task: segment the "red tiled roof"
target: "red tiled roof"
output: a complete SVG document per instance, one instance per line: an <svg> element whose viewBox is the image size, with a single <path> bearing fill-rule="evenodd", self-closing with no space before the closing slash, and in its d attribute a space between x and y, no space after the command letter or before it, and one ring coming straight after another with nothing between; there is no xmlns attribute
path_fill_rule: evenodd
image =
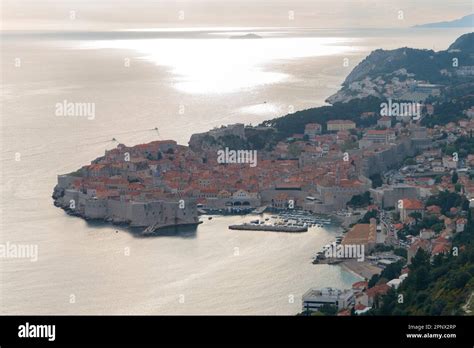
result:
<svg viewBox="0 0 474 348"><path fill-rule="evenodd" d="M416 199L403 199L403 209L408 210L422 210L424 207L423 203L420 201Z"/></svg>
<svg viewBox="0 0 474 348"><path fill-rule="evenodd" d="M385 284L379 284L381 285L377 285L367 290L367 293L368 297L374 297L377 295L383 295L387 293L389 291L390 287L389 285Z"/></svg>
<svg viewBox="0 0 474 348"><path fill-rule="evenodd" d="M417 240L408 248L413 251L417 251L420 247L426 251L427 249L428 251L430 247L430 243L428 240L421 239Z"/></svg>
<svg viewBox="0 0 474 348"><path fill-rule="evenodd" d="M401 223L397 223L399 224L395 224L394 227L396 230L399 230L403 228L403 224Z"/></svg>
<svg viewBox="0 0 474 348"><path fill-rule="evenodd" d="M368 307L360 303L358 304L354 307L354 310L358 311L359 310L363 310L367 308Z"/></svg>
<svg viewBox="0 0 474 348"><path fill-rule="evenodd" d="M447 243L435 243L437 244L433 247L432 254L433 255L435 255L443 253L448 253L450 250L450 245Z"/></svg>
<svg viewBox="0 0 474 348"><path fill-rule="evenodd" d="M368 282L366 281L360 281L352 284L352 288L366 288L368 286Z"/></svg>

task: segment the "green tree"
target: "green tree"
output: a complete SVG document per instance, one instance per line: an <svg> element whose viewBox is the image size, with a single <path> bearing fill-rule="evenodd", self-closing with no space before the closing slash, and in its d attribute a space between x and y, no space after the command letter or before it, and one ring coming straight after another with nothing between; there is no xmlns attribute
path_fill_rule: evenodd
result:
<svg viewBox="0 0 474 348"><path fill-rule="evenodd" d="M368 288L371 288L375 286L378 282L380 278L381 277L377 274L374 274L368 282Z"/></svg>
<svg viewBox="0 0 474 348"><path fill-rule="evenodd" d="M377 173L369 177L372 182L372 188L376 188L381 186L383 185L383 181L381 175Z"/></svg>
<svg viewBox="0 0 474 348"><path fill-rule="evenodd" d="M336 306L327 304L325 304L319 308L319 312L325 315L336 315L338 311L338 309Z"/></svg>
<svg viewBox="0 0 474 348"><path fill-rule="evenodd" d="M416 223L422 219L422 214L419 212L414 212L409 215L409 216L415 219Z"/></svg>
<svg viewBox="0 0 474 348"><path fill-rule="evenodd" d="M395 249L394 250L394 254L398 256L400 256L406 259L407 259L407 249L403 248L397 248Z"/></svg>
<svg viewBox="0 0 474 348"><path fill-rule="evenodd" d="M455 171L452 176L451 180L453 184L456 184L458 181L458 173Z"/></svg>
<svg viewBox="0 0 474 348"><path fill-rule="evenodd" d="M351 199L347 204L348 206L356 208L366 207L367 206L371 203L370 193L371 192L367 191L361 195L354 195Z"/></svg>
<svg viewBox="0 0 474 348"><path fill-rule="evenodd" d="M365 224L370 222L370 219L375 218L378 220L377 217L377 211L375 210L370 211L366 212L362 219L359 220L359 223L365 223Z"/></svg>
<svg viewBox="0 0 474 348"><path fill-rule="evenodd" d="M389 315L393 314L397 304L397 295L395 290L394 289L390 289L380 302L381 302L381 305L379 311L378 310L379 315Z"/></svg>
<svg viewBox="0 0 474 348"><path fill-rule="evenodd" d="M462 185L460 183L456 183L454 187L455 187L455 191L459 193L459 191L460 193L462 189Z"/></svg>
<svg viewBox="0 0 474 348"><path fill-rule="evenodd" d="M426 251L421 248L419 248L417 252L411 261L410 269L415 270L418 268L423 267L428 267L430 263L430 256Z"/></svg>

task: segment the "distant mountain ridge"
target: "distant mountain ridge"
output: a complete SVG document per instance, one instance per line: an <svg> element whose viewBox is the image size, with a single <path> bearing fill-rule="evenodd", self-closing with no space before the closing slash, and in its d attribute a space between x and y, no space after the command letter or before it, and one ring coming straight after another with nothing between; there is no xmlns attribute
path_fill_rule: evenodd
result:
<svg viewBox="0 0 474 348"><path fill-rule="evenodd" d="M447 21L431 23L423 24L413 26L416 28L454 28L471 27L471 29L474 25L474 14L470 14L463 17L462 18L450 21Z"/></svg>
<svg viewBox="0 0 474 348"><path fill-rule="evenodd" d="M452 44L448 47L448 51L455 50L459 50L466 53L473 54L474 52L474 37L473 33L469 33L471 34L465 34L461 36Z"/></svg>

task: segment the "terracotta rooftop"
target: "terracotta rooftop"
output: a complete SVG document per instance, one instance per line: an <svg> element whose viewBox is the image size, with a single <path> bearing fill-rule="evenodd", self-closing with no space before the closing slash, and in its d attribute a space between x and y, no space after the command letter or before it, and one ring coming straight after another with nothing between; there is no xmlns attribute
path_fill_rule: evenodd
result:
<svg viewBox="0 0 474 348"><path fill-rule="evenodd" d="M361 244L374 243L376 240L376 224L355 224L350 231L346 233L342 242L343 245Z"/></svg>
<svg viewBox="0 0 474 348"><path fill-rule="evenodd" d="M368 286L368 282L366 281L360 281L352 284L352 288L366 288Z"/></svg>
<svg viewBox="0 0 474 348"><path fill-rule="evenodd" d="M387 293L389 291L390 287L389 285L385 284L379 284L381 285L377 285L371 288L366 291L367 295L372 298L378 295L383 295Z"/></svg>
<svg viewBox="0 0 474 348"><path fill-rule="evenodd" d="M416 199L403 199L403 209L408 210L423 210L424 208L424 206L422 202Z"/></svg>
<svg viewBox="0 0 474 348"><path fill-rule="evenodd" d="M363 310L367 308L366 306L360 303L358 304L354 307L354 310Z"/></svg>

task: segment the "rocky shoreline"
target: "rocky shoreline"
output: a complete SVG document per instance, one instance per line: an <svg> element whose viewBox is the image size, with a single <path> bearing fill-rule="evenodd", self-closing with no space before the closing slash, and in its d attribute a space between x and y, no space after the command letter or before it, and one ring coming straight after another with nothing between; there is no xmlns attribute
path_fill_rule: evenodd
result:
<svg viewBox="0 0 474 348"><path fill-rule="evenodd" d="M62 176L63 181L59 180L57 185L54 189L52 197L54 201L55 206L63 209L67 214L80 217L86 220L94 220L117 225L124 225L134 228L143 228L142 235L149 235L158 230L170 227L189 226L196 226L201 223L198 218L196 204L190 201L183 205L176 201L154 200L146 202L132 201L126 201L107 199L99 199L93 193L83 192L66 187L61 186L64 182L65 176Z"/></svg>

